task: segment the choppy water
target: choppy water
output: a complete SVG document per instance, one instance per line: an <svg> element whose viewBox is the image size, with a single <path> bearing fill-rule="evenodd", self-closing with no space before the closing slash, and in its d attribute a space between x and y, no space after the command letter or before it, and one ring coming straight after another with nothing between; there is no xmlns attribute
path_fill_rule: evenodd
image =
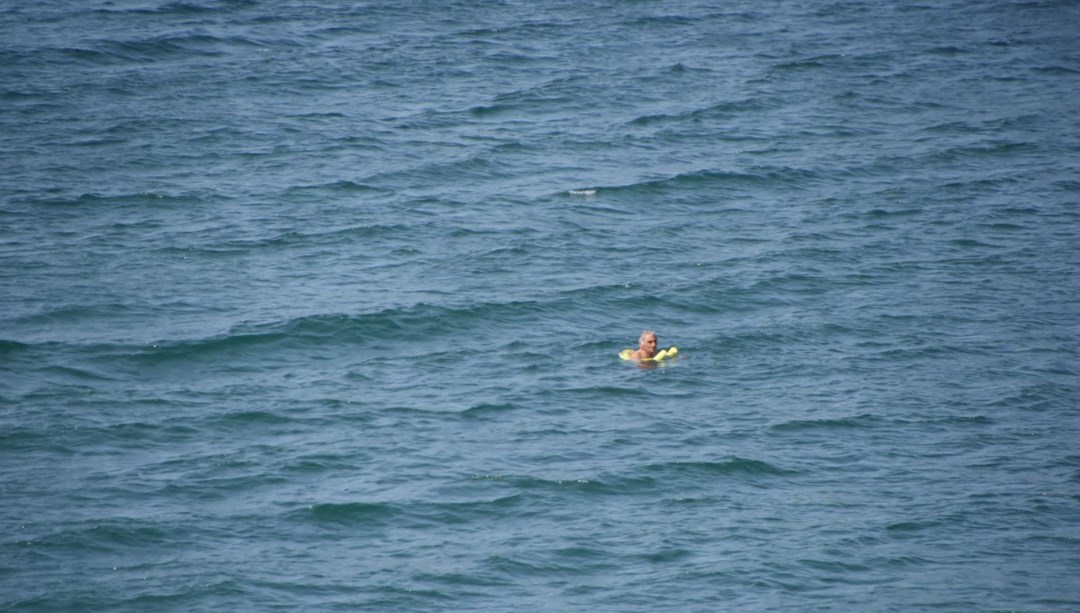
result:
<svg viewBox="0 0 1080 613"><path fill-rule="evenodd" d="M924 4L859 1L484 2L54 1L0 7L0 607L6 610L767 611L1075 611L1080 609L1080 386L1077 379L1080 272L1080 5L1073 1L949 0ZM639 369L615 357L649 327L683 356L663 368Z"/></svg>

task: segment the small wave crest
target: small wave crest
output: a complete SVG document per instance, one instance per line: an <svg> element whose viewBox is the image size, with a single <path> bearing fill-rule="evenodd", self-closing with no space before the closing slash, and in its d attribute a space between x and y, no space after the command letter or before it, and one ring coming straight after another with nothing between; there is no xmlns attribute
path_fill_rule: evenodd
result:
<svg viewBox="0 0 1080 613"><path fill-rule="evenodd" d="M101 66L151 63L197 57L214 57L242 48L263 48L265 44L256 40L242 37L219 37L203 34L188 34L148 39L124 40L104 40L91 47L70 47L51 50L55 60L66 59L81 63Z"/></svg>
<svg viewBox="0 0 1080 613"><path fill-rule="evenodd" d="M500 324L512 325L520 320L539 317L546 307L545 301L524 300L501 302L481 302L458 306L442 306L425 303L389 308L359 315L331 314L308 315L286 320L261 323L243 323L220 335L197 339L162 341L139 347L123 346L113 348L145 365L159 365L174 361L206 360L216 358L228 359L240 356L256 359L270 359L277 355L283 359L299 350L321 352L335 347L352 346L370 351L372 356L382 356L400 351L404 343L425 342L466 331L476 331L482 322L487 333L494 334Z"/></svg>
<svg viewBox="0 0 1080 613"><path fill-rule="evenodd" d="M671 462L650 465L644 468L645 473L664 475L670 477L714 476L748 476L771 475L776 476L789 474L787 471L764 461L737 457L733 457L723 461L693 461Z"/></svg>
<svg viewBox="0 0 1080 613"><path fill-rule="evenodd" d="M676 124L688 124L700 127L699 123L706 122L729 120L736 115L744 113L752 113L767 110L773 106L770 102L760 99L746 99L716 104L701 108L697 108L675 113L661 113L642 115L630 121L628 125L636 127Z"/></svg>
<svg viewBox="0 0 1080 613"><path fill-rule="evenodd" d="M512 495L476 501L415 501L322 503L309 505L305 508L292 514L303 521L342 524L377 528L391 526L459 524L487 519L494 515L500 516L522 501L520 495Z"/></svg>
<svg viewBox="0 0 1080 613"><path fill-rule="evenodd" d="M394 504L385 503L348 502L350 503L325 503L309 505L299 513L302 517L312 519L318 522L353 524L381 525L399 515L400 511Z"/></svg>
<svg viewBox="0 0 1080 613"><path fill-rule="evenodd" d="M782 189L798 188L822 178L818 172L788 167L752 167L745 171L699 170L656 179L649 179L629 184L597 187L606 194L617 195L639 195L649 197L670 194L687 190L714 189L740 190L752 187Z"/></svg>
<svg viewBox="0 0 1080 613"><path fill-rule="evenodd" d="M501 480L508 486L520 491L542 493L546 495L638 495L645 491L694 487L717 480L746 481L756 483L763 479L791 475L790 471L764 461L737 457L724 460L673 461L634 467L615 473L608 473L594 476L559 479L530 476L509 476L487 477Z"/></svg>
<svg viewBox="0 0 1080 613"><path fill-rule="evenodd" d="M840 430L868 428L878 419L870 415L861 415L856 417L844 418L792 420L773 425L771 429L777 432L798 432L823 429L828 430L840 429Z"/></svg>

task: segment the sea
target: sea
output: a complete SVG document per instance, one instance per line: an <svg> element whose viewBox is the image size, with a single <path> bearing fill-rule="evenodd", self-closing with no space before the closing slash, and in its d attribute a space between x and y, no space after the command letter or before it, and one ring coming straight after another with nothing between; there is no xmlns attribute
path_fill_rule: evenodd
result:
<svg viewBox="0 0 1080 613"><path fill-rule="evenodd" d="M1080 612L1080 1L1056 0L4 0L0 17L0 611L775 612ZM619 359L649 329L679 356L656 364Z"/></svg>

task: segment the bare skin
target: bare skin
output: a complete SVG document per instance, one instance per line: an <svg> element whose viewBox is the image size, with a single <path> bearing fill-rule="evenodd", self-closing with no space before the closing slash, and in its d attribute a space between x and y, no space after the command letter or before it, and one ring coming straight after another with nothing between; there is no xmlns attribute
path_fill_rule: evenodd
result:
<svg viewBox="0 0 1080 613"><path fill-rule="evenodd" d="M632 354L632 358L638 360L655 357L657 351L658 341L656 333L651 331L644 331L639 338L639 348Z"/></svg>

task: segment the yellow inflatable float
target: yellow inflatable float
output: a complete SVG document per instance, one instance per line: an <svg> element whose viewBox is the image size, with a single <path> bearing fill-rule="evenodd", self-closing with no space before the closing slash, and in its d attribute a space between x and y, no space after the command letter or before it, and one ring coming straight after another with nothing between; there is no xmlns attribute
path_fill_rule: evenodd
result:
<svg viewBox="0 0 1080 613"><path fill-rule="evenodd" d="M674 358L678 353L677 347L670 347L672 348L658 351L653 357L639 359L643 362L658 362L665 359ZM625 349L619 352L619 357L624 360L634 360L633 356L634 350L632 349Z"/></svg>

